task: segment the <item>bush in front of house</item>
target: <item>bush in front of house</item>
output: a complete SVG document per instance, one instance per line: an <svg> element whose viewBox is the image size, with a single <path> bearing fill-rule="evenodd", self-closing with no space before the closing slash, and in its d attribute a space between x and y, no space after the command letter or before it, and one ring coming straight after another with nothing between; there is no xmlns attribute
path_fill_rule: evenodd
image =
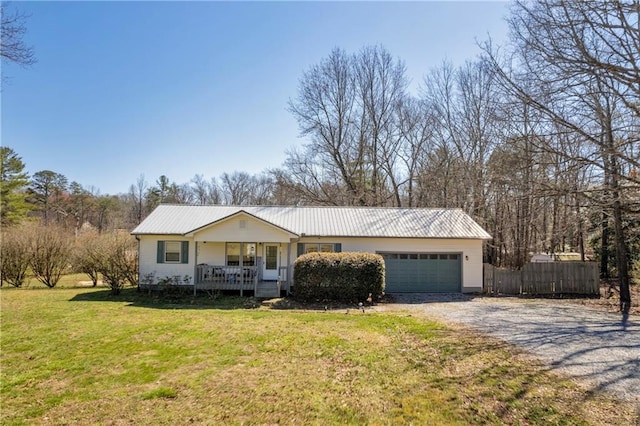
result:
<svg viewBox="0 0 640 426"><path fill-rule="evenodd" d="M299 257L294 263L294 295L296 299L309 302L320 301L335 301L349 303L365 302L371 295L371 300L376 300L383 295L385 283L385 267L383 258L378 254L364 253L340 252L342 253L310 253Z"/></svg>

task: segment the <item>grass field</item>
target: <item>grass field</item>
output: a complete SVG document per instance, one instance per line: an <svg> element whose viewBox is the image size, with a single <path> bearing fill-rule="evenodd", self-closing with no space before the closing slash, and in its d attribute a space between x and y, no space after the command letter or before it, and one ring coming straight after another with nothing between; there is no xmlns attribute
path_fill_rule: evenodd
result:
<svg viewBox="0 0 640 426"><path fill-rule="evenodd" d="M632 404L619 404L603 395L587 393L573 382L549 373L531 359L499 342L465 331L401 313L363 313L358 310L327 312L249 308L245 298L158 300L129 289L114 297L104 288L22 289L5 288L0 291L2 424L456 424L635 424L636 416Z"/></svg>

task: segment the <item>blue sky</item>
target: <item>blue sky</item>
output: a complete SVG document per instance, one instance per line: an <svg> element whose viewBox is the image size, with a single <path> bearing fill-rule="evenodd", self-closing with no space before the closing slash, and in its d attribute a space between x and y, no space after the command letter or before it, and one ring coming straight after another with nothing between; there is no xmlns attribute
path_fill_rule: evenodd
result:
<svg viewBox="0 0 640 426"><path fill-rule="evenodd" d="M150 184L163 174L179 183L186 183L197 173L209 178L219 176L224 172L245 171L253 174L282 165L288 148L303 144L296 122L287 109L288 99L295 97L301 73L339 47L353 53L365 45L379 44L405 62L413 91L417 90L423 76L446 59L457 65L479 54L476 42L490 36L499 44L506 40L506 2L467 2L107 2L13 2L12 7L30 14L25 41L34 47L38 63L27 69L3 62L2 73L10 78L2 91L2 145L11 147L22 157L30 174L47 168L107 194L125 193L142 173Z"/></svg>

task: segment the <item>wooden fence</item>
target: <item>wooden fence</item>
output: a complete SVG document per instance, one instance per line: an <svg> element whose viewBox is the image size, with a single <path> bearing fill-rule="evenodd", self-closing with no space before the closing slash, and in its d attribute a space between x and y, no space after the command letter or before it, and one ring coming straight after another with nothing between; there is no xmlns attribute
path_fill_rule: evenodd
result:
<svg viewBox="0 0 640 426"><path fill-rule="evenodd" d="M522 270L516 271L496 268L489 264L484 264L484 281L483 292L490 295L524 295L535 296L570 295L583 295L592 296L599 295L599 288L600 282L598 264L593 262L551 262L547 263L530 263L525 265Z"/></svg>

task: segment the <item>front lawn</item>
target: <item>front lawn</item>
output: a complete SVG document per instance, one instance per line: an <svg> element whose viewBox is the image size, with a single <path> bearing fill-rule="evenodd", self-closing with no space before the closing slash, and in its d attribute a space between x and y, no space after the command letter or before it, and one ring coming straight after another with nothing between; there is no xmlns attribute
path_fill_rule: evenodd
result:
<svg viewBox="0 0 640 426"><path fill-rule="evenodd" d="M41 289L4 289L0 290L2 424L94 424L428 424L633 424L636 417L631 403L617 404L604 396L587 393L571 381L548 373L531 359L494 340L401 313L377 313L346 310L327 312L247 308L246 299L231 298L211 299L157 300L128 289L119 296L111 296L105 288Z"/></svg>

